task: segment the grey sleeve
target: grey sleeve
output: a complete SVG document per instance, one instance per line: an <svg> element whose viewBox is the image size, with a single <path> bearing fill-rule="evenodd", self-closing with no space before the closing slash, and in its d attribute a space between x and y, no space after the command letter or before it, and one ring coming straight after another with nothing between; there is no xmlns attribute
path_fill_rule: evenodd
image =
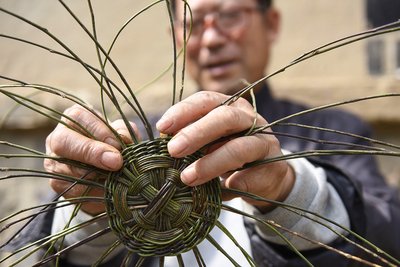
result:
<svg viewBox="0 0 400 267"><path fill-rule="evenodd" d="M294 159L288 161L294 170L296 175L294 187L284 202L286 204L301 208L318 214L326 218L336 222L346 228L350 228L350 222L348 214L343 202L333 186L328 183L324 169L313 165L305 159ZM255 207L245 203L244 207L246 212L257 216L265 220L271 221L291 231L295 232L308 238L326 244L330 243L337 238L337 234L324 226L307 218L301 216L285 208L279 207L265 214L261 214ZM256 231L265 240L278 244L286 244L284 240L262 223L256 222ZM316 244L308 241L296 235L291 234L286 231L280 231L297 249L302 250L312 249L319 246ZM345 230L337 227L315 216L309 214L307 215L326 224L333 228L337 233L345 234ZM285 155L290 152L284 151Z"/></svg>
<svg viewBox="0 0 400 267"><path fill-rule="evenodd" d="M113 233L109 232L101 236L70 251L63 255L71 264L89 266L101 257L102 254L110 248L117 240L116 236ZM93 222L80 229L73 231L74 226L90 221L93 217L90 215L82 211L78 211L77 215L71 220L70 227L68 228L71 233L65 236L64 247L71 245L84 239L93 234L105 229L108 225L107 219L105 219ZM69 221L76 205L71 205L56 209L54 216L52 228L52 234L56 235L62 232ZM114 257L123 250L123 246L119 245L109 254L105 261L106 261Z"/></svg>

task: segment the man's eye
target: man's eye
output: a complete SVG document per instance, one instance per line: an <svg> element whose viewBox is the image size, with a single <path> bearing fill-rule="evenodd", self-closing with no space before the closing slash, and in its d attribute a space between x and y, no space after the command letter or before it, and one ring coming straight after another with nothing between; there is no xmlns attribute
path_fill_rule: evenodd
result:
<svg viewBox="0 0 400 267"><path fill-rule="evenodd" d="M232 22L234 22L240 19L241 12L237 10L233 11L224 11L219 13L219 17L222 21L227 23Z"/></svg>

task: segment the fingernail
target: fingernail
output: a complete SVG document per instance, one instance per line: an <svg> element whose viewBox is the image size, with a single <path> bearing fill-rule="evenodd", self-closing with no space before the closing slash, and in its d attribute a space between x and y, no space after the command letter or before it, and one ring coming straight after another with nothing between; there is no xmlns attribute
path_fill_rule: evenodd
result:
<svg viewBox="0 0 400 267"><path fill-rule="evenodd" d="M180 135L178 134L172 138L168 143L168 151L169 151L171 155L176 157L181 156L188 146L188 144L185 139L185 138L180 137Z"/></svg>
<svg viewBox="0 0 400 267"><path fill-rule="evenodd" d="M192 185L197 179L197 177L194 166L192 165L191 165L186 168L186 169L182 171L181 176L181 181L187 185Z"/></svg>
<svg viewBox="0 0 400 267"><path fill-rule="evenodd" d="M101 163L107 168L111 170L118 170L121 166L121 155L118 153L110 151L107 151L103 153L101 157Z"/></svg>
<svg viewBox="0 0 400 267"><path fill-rule="evenodd" d="M172 119L163 116L156 124L156 126L157 130L161 132L165 132L171 127L173 123Z"/></svg>

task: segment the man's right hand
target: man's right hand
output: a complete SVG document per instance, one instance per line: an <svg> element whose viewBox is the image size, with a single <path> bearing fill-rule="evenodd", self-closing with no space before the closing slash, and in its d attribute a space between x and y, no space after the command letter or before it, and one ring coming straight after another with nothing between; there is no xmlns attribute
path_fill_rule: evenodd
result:
<svg viewBox="0 0 400 267"><path fill-rule="evenodd" d="M121 145L111 130L106 125L106 124L86 109L78 105L75 105L65 110L62 121L72 128L69 128L60 122L56 127L49 135L46 140L46 154L50 156L57 156L77 161L110 171L117 171L122 167L123 161L120 151ZM44 159L44 167L48 172L73 176L79 178L84 176L89 171L61 163L52 159ZM123 121L118 119L110 124L120 135L125 143L132 143L130 135ZM104 204L96 202L87 202L82 204L81 210L93 215L98 214L104 211ZM77 184L63 195L66 199L78 197L83 195L87 189L86 185ZM65 181L54 178L50 180L50 184L55 192L61 193L71 186L70 182ZM65 117L71 118L88 130L96 139L96 140L86 136L73 129L78 129L76 125ZM88 196L103 196L103 191L98 188L94 188L89 191ZM138 132L136 125L130 123L137 134ZM88 179L93 179L94 177L89 175Z"/></svg>

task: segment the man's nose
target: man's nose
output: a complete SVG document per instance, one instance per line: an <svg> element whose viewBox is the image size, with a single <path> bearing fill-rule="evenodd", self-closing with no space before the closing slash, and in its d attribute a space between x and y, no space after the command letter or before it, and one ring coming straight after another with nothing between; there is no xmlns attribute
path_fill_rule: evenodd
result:
<svg viewBox="0 0 400 267"><path fill-rule="evenodd" d="M222 29L219 28L217 24L215 16L209 15L204 18L204 28L202 36L202 43L204 46L211 47L219 46L225 42L226 41L226 37L223 33Z"/></svg>

